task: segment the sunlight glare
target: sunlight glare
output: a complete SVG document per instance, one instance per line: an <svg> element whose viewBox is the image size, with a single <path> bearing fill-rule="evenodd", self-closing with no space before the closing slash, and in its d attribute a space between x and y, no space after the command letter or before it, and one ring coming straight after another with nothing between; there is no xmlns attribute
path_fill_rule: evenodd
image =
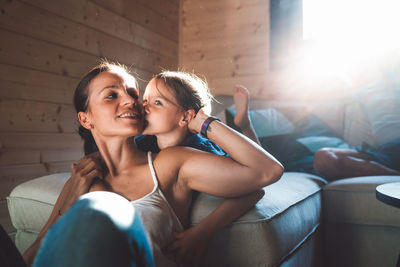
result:
<svg viewBox="0 0 400 267"><path fill-rule="evenodd" d="M296 55L299 69L308 73L308 79L311 72L314 79L335 75L349 75L366 70L370 71L381 64L389 57L398 56L400 51L400 36L397 29L400 24L400 0L383 0L379 1L369 0L303 0L303 35L305 42L313 44L304 48Z"/></svg>

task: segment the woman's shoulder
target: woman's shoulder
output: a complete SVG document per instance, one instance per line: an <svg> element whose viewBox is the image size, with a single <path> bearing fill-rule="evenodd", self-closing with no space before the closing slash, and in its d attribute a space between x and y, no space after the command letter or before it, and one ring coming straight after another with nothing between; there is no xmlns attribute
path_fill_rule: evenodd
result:
<svg viewBox="0 0 400 267"><path fill-rule="evenodd" d="M181 163L182 160L184 160L193 155L197 155L199 153L205 153L195 148L184 146L174 146L176 147L171 147L163 149L159 153L155 154L153 152L153 159L162 161L160 160L176 161L177 163Z"/></svg>
<svg viewBox="0 0 400 267"><path fill-rule="evenodd" d="M158 174L159 173L170 174L165 176L176 177L178 174L181 167L185 161L189 159L193 156L199 153L205 153L193 148L180 146L166 148L157 153L152 153L153 164Z"/></svg>

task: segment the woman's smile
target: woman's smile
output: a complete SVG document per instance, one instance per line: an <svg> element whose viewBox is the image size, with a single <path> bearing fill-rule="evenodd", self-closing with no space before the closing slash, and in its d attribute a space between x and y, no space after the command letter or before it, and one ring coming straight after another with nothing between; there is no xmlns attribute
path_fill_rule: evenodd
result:
<svg viewBox="0 0 400 267"><path fill-rule="evenodd" d="M124 119L136 120L140 120L142 116L141 115L140 113L133 111L127 111L125 112L124 112L120 115L117 117Z"/></svg>

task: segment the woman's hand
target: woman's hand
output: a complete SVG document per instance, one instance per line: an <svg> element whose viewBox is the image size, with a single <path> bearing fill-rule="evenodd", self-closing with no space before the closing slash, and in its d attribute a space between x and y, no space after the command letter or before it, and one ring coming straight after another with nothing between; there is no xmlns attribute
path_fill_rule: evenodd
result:
<svg viewBox="0 0 400 267"><path fill-rule="evenodd" d="M67 197L61 205L61 207L59 211L59 215L64 214L75 201L82 195L88 192L95 178L103 179L103 173L101 163L101 157L99 151L91 154L84 157L76 163L72 164L71 172L71 176L67 183Z"/></svg>
<svg viewBox="0 0 400 267"><path fill-rule="evenodd" d="M203 109L200 109L194 118L189 122L188 127L191 132L196 133L200 133L203 122L210 116L206 114Z"/></svg>
<svg viewBox="0 0 400 267"><path fill-rule="evenodd" d="M183 232L179 233L173 233L175 240L168 246L167 251L172 253L175 255L175 259L178 264L182 264L184 266L191 266L196 267L202 265L204 257L211 234L206 230L197 225L190 228Z"/></svg>
<svg viewBox="0 0 400 267"><path fill-rule="evenodd" d="M43 238L49 229L70 207L80 196L88 192L93 181L97 177L101 178L103 177L101 165L101 158L99 152L94 153L84 157L75 164L73 164L71 171L71 176L65 184L57 200L50 216L48 220L38 235L37 239L32 244L29 248L24 251L23 258L28 266L32 265Z"/></svg>

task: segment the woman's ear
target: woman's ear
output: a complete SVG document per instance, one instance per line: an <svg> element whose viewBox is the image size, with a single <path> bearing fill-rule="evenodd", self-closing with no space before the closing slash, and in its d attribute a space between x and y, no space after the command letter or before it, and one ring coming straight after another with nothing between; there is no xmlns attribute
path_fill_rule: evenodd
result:
<svg viewBox="0 0 400 267"><path fill-rule="evenodd" d="M78 115L78 119L81 125L85 128L89 130L93 129L93 125L91 124L90 123L89 117L87 113L85 112L79 112Z"/></svg>
<svg viewBox="0 0 400 267"><path fill-rule="evenodd" d="M193 109L189 109L191 110L184 111L182 119L179 123L180 126L187 126L189 123L196 115L195 111Z"/></svg>

